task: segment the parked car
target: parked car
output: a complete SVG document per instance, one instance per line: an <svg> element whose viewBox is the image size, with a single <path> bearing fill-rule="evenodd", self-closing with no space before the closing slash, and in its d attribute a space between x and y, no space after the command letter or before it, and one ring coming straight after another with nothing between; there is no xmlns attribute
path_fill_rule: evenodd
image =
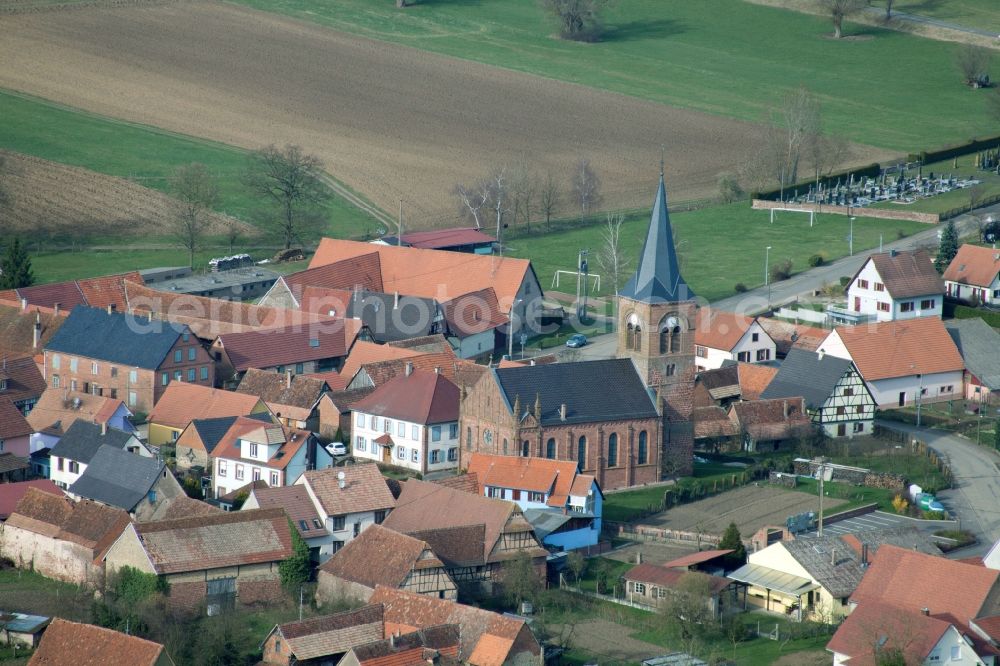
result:
<svg viewBox="0 0 1000 666"><path fill-rule="evenodd" d="M342 442L333 442L326 447L329 453L333 456L343 456L348 454L346 445Z"/></svg>
<svg viewBox="0 0 1000 666"><path fill-rule="evenodd" d="M577 348L582 347L586 345L588 341L586 336L582 334L575 334L569 338L566 343L566 346L570 348Z"/></svg>

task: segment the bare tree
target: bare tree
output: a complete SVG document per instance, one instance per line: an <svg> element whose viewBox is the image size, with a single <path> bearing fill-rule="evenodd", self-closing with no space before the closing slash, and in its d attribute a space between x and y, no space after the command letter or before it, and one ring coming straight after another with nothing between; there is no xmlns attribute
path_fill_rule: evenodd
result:
<svg viewBox="0 0 1000 666"><path fill-rule="evenodd" d="M827 176L850 158L852 151L850 143L842 137L819 133L810 136L806 149L807 155L812 163L815 179L817 183L821 177Z"/></svg>
<svg viewBox="0 0 1000 666"><path fill-rule="evenodd" d="M773 166L772 151L765 149L756 151L748 156L740 166L739 171L739 181L753 194L764 190L771 184L775 172Z"/></svg>
<svg viewBox="0 0 1000 666"><path fill-rule="evenodd" d="M513 226L522 225L529 229L531 220L537 206L535 177L530 168L526 159L522 158L510 168L509 179L511 222Z"/></svg>
<svg viewBox="0 0 1000 666"><path fill-rule="evenodd" d="M546 227L550 224L551 218L559 204L560 195L558 185L551 172L547 172L544 179L541 181L538 192L538 199L539 211L545 218Z"/></svg>
<svg viewBox="0 0 1000 666"><path fill-rule="evenodd" d="M974 88L988 87L990 79L988 73L992 58L991 51L984 47L972 44L964 44L959 46L956 55L956 64L963 78L964 83Z"/></svg>
<svg viewBox="0 0 1000 666"><path fill-rule="evenodd" d="M821 133L821 110L819 102L811 92L803 86L799 86L796 90L785 96L780 109L774 112L772 125L768 137L772 166L780 183L784 186L797 182L800 163L804 154Z"/></svg>
<svg viewBox="0 0 1000 666"><path fill-rule="evenodd" d="M829 14L834 27L834 38L838 39L842 37L842 26L845 19L861 11L870 4L870 0L817 0L818 6Z"/></svg>
<svg viewBox="0 0 1000 666"><path fill-rule="evenodd" d="M474 222L476 229L481 229L483 212L489 202L490 196L489 180L482 179L470 186L466 186L462 184L456 184L452 191L453 195L459 200L460 212L463 217L469 218Z"/></svg>
<svg viewBox="0 0 1000 666"><path fill-rule="evenodd" d="M579 204L584 215L588 214L601 200L600 190L601 186L600 179L590 164L589 159L583 158L575 166L570 183L573 194Z"/></svg>
<svg viewBox="0 0 1000 666"><path fill-rule="evenodd" d="M682 649L690 654L696 654L703 643L719 633L720 627L710 607L711 588L708 576L697 573L688 573L683 576L675 587L670 590L661 608L661 613L672 639L683 646Z"/></svg>
<svg viewBox="0 0 1000 666"><path fill-rule="evenodd" d="M188 251L190 268L194 269L194 256L210 223L210 211L219 203L219 190L217 180L202 163L192 163L178 167L173 173L170 182L171 193L176 200L176 212L172 221L172 235L176 243Z"/></svg>
<svg viewBox="0 0 1000 666"><path fill-rule="evenodd" d="M625 274L629 260L621 245L622 229L624 218L623 213L608 213L606 224L601 234L602 244L597 254L597 259L603 273L610 277L611 284L613 289L612 293L617 295L620 285L621 276Z"/></svg>
<svg viewBox="0 0 1000 666"><path fill-rule="evenodd" d="M884 18L885 22L889 22L891 20L891 16L894 0L885 0L885 16Z"/></svg>
<svg viewBox="0 0 1000 666"><path fill-rule="evenodd" d="M229 249L229 253L233 255L235 245L237 244L240 238L241 230L239 226L231 222L226 227L225 239L226 239Z"/></svg>
<svg viewBox="0 0 1000 666"><path fill-rule="evenodd" d="M607 0L542 0L542 5L547 11L558 19L560 27L560 37L571 40L589 42L597 41L601 35L603 27L599 14L601 9L607 4Z"/></svg>
<svg viewBox="0 0 1000 666"><path fill-rule="evenodd" d="M323 182L323 164L318 157L306 153L298 146L289 144L280 149L273 145L255 151L250 154L246 171L243 176L243 182L254 195L279 209L278 218L272 220L286 249L290 248L293 242L303 242L304 238L320 230L324 220L322 209L332 197L330 190Z"/></svg>

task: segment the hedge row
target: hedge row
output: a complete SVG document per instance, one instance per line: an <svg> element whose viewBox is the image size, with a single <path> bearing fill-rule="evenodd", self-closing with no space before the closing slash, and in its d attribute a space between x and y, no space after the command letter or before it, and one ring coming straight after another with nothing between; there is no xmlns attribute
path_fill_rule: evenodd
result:
<svg viewBox="0 0 1000 666"><path fill-rule="evenodd" d="M953 158L978 152L989 149L1000 147L1000 135L981 139L971 139L965 143L945 147L932 151L926 151L908 156L907 161L920 161L925 164L938 162Z"/></svg>

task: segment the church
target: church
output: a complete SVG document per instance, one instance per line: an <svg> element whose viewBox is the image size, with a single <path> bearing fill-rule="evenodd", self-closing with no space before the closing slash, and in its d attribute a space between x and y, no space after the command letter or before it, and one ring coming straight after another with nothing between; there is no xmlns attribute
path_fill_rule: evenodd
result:
<svg viewBox="0 0 1000 666"><path fill-rule="evenodd" d="M603 489L632 487L691 473L693 459L692 394L695 371L694 335L696 298L680 274L667 207L662 171L648 229L636 272L618 295L617 352L613 359L491 369L472 386L463 389L460 422L460 469L465 469L473 451L495 455L528 456L575 462L580 472L593 475Z"/></svg>

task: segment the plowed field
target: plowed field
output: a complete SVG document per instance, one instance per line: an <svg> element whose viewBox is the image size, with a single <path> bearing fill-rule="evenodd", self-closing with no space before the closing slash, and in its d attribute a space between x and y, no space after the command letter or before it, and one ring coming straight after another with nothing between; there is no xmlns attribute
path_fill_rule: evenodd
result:
<svg viewBox="0 0 1000 666"><path fill-rule="evenodd" d="M4 185L12 199L12 207L4 212L3 229L48 234L55 238L90 236L142 239L170 234L171 216L175 210L176 201L162 193L126 180L17 153L1 152L6 159ZM206 233L222 235L229 224L238 225L243 236L256 234L254 227L233 218L219 214L211 214Z"/></svg>
<svg viewBox="0 0 1000 666"><path fill-rule="evenodd" d="M492 166L524 156L540 172L550 171L565 183L575 161L588 157L603 180L606 206L648 206L662 143L666 148L670 194L676 200L714 195L718 173L732 170L753 148L753 125L361 38L259 12L216 3L182 3L163 6L81 10L0 16L0 85L92 111L244 147L294 142L321 156L331 174L391 212L403 198L410 222L431 223L456 210L449 192L456 182L468 182Z"/></svg>

